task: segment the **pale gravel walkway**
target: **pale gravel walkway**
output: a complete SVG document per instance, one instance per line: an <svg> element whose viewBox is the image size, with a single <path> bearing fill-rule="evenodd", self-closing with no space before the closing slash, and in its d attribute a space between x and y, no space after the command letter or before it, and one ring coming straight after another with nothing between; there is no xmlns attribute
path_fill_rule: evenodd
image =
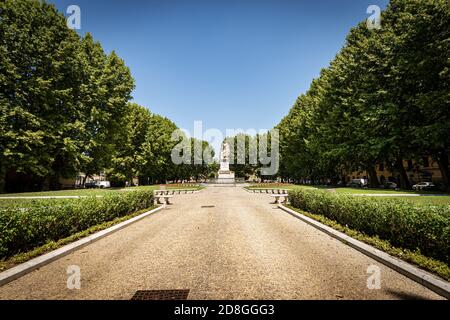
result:
<svg viewBox="0 0 450 320"><path fill-rule="evenodd" d="M370 299L441 298L429 290L384 266L276 208L269 195L248 193L239 188L209 188L198 194L175 196L173 206L44 267L0 288L0 299L130 299L137 290L176 289L191 289L190 299ZM82 274L82 290L71 291L66 288L66 268L70 265L80 265ZM366 286L368 266L373 264L380 266L382 273L382 290L368 290ZM216 207L201 209L203 205Z"/></svg>

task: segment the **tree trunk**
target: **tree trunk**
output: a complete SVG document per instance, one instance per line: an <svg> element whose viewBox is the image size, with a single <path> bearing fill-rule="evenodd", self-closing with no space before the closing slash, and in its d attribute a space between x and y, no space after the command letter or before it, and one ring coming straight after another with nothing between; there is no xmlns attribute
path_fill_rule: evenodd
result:
<svg viewBox="0 0 450 320"><path fill-rule="evenodd" d="M1 166L0 169L0 193L4 193L5 191L6 175L6 171L4 166Z"/></svg>
<svg viewBox="0 0 450 320"><path fill-rule="evenodd" d="M395 165L395 169L398 173L399 174L400 186L401 188L406 190L411 189L411 187L409 179L407 175L407 173L403 165L403 159L400 157L396 159Z"/></svg>
<svg viewBox="0 0 450 320"><path fill-rule="evenodd" d="M444 151L439 153L438 152L437 158L436 156L438 162L439 168L440 169L444 185L445 185L446 191L450 191L450 178L449 161L449 157L448 152Z"/></svg>
<svg viewBox="0 0 450 320"><path fill-rule="evenodd" d="M5 192L5 178L3 174L1 177L0 175L0 194Z"/></svg>
<svg viewBox="0 0 450 320"><path fill-rule="evenodd" d="M58 191L62 189L61 185L59 181L60 181L60 176L58 173L54 173L56 174L50 176L49 179L49 187L51 191L54 190Z"/></svg>
<svg viewBox="0 0 450 320"><path fill-rule="evenodd" d="M370 165L367 166L367 170L369 177L369 186L372 188L376 188L380 186L379 182L375 167L375 166L370 164Z"/></svg>

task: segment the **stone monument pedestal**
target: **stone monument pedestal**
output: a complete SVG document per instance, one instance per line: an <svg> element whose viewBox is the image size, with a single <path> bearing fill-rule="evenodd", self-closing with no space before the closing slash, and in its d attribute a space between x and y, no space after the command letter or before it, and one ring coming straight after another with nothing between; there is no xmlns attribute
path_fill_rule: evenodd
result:
<svg viewBox="0 0 450 320"><path fill-rule="evenodd" d="M235 173L230 171L221 171L223 170L219 171L218 176L217 183L220 184L234 184L235 182Z"/></svg>
<svg viewBox="0 0 450 320"><path fill-rule="evenodd" d="M218 177L217 182L219 184L234 184L235 182L235 173L231 171L230 171L229 167L230 161L230 151L231 153L230 145L225 142L222 144L222 148L220 156L221 160L220 165L220 169L218 173Z"/></svg>

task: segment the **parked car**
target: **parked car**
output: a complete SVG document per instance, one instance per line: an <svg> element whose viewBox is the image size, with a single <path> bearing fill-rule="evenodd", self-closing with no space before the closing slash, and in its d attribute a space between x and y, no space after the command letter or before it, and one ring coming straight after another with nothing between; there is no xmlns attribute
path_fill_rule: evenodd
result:
<svg viewBox="0 0 450 320"><path fill-rule="evenodd" d="M109 188L111 187L111 183L108 181L99 181L101 182L97 182L97 184L98 188L102 188L101 189L105 188Z"/></svg>
<svg viewBox="0 0 450 320"><path fill-rule="evenodd" d="M93 182L88 182L84 184L84 187L87 189L91 189L98 188L97 184L94 180Z"/></svg>
<svg viewBox="0 0 450 320"><path fill-rule="evenodd" d="M398 185L396 183L392 182L388 182L384 184L383 187L385 189L389 189L394 190L398 189Z"/></svg>
<svg viewBox="0 0 450 320"><path fill-rule="evenodd" d="M418 191L434 191L438 189L434 184L435 183L429 182L421 182L412 186L413 190Z"/></svg>
<svg viewBox="0 0 450 320"><path fill-rule="evenodd" d="M85 183L85 188L88 189L100 188L101 189L106 188L110 188L111 187L111 183L108 181L93 181L91 182Z"/></svg>
<svg viewBox="0 0 450 320"><path fill-rule="evenodd" d="M347 185L350 187L355 187L362 188L367 186L368 184L368 180L366 179L352 179L352 181Z"/></svg>

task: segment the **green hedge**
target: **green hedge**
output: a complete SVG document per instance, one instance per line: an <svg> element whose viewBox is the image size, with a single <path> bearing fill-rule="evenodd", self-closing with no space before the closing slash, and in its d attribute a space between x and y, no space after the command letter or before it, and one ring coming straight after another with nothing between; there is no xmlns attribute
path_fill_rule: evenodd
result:
<svg viewBox="0 0 450 320"><path fill-rule="evenodd" d="M420 252L426 256L437 259L449 265L450 245L450 206L416 206L412 203L396 199L378 199L338 194L333 194L329 192L316 190L298 190L290 192L289 197L292 206L310 213L322 215L350 228L371 236L375 236L388 241L394 246Z"/></svg>
<svg viewBox="0 0 450 320"><path fill-rule="evenodd" d="M0 210L0 260L21 252L25 252L45 244L51 241L56 241L104 222L153 206L153 191L136 191L111 194L101 198L92 197L73 200L74 199L53 202L46 200L35 201L32 205L25 207L13 206Z"/></svg>

